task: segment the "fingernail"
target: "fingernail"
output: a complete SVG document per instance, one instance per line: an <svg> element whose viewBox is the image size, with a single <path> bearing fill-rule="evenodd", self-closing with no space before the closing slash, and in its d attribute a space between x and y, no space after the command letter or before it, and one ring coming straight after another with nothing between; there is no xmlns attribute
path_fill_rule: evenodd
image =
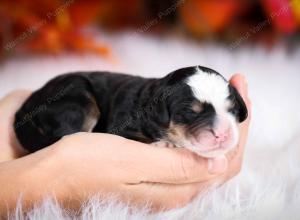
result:
<svg viewBox="0 0 300 220"><path fill-rule="evenodd" d="M208 171L212 174L216 174L225 172L227 168L227 158L224 156L220 156L220 157L208 159Z"/></svg>

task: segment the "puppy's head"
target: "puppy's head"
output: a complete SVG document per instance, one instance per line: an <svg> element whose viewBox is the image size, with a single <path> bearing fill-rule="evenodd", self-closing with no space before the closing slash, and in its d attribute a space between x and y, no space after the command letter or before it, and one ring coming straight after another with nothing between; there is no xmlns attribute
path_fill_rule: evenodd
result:
<svg viewBox="0 0 300 220"><path fill-rule="evenodd" d="M215 157L224 154L237 145L238 137L238 123L244 121L247 117L247 109L245 104L241 97L235 88L230 85L220 74L213 70L200 66L190 67L178 70L170 74L166 77L167 85L175 88L167 99L169 115L169 125L166 131L166 135L165 139L179 147L184 147L195 152L200 155L206 157Z"/></svg>

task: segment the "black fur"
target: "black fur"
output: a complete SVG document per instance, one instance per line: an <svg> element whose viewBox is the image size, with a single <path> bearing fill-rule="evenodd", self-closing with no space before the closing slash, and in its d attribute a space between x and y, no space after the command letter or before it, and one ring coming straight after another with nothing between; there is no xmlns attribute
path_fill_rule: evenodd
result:
<svg viewBox="0 0 300 220"><path fill-rule="evenodd" d="M200 113L196 113L191 110L191 104L196 101L189 86L184 83L185 78L195 73L195 67L188 67L173 72L161 79L140 77L106 72L92 72L88 73L80 72L62 75L50 81L43 87L31 95L16 114L14 126L16 134L20 142L28 151L33 152L50 145L65 135L83 131L83 125L90 112L96 108L101 113L96 125L92 131L116 134L131 139L148 143L164 138L171 121L180 124L188 125L192 129L197 126L212 124L215 113L213 106L208 103L203 103L203 109ZM243 101L235 89L230 86L231 92L229 99L235 103L230 111L242 122L247 116L247 110ZM211 70L207 68L205 72Z"/></svg>
<svg viewBox="0 0 300 220"><path fill-rule="evenodd" d="M228 98L233 104L233 106L228 110L231 112L235 115L239 122L243 122L248 116L248 113L246 105L243 100L242 98L236 89L237 88L235 88L229 84L229 87L230 95Z"/></svg>

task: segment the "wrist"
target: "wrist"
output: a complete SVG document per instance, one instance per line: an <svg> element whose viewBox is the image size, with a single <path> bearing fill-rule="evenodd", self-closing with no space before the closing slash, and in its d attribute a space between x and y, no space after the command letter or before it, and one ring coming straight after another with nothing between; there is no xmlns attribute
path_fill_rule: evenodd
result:
<svg viewBox="0 0 300 220"><path fill-rule="evenodd" d="M54 148L47 148L29 155L18 159L6 162L0 163L0 183L1 187L0 194L0 213L4 213L15 208L18 201L20 201L24 210L29 209L35 204L41 202L46 197L55 197L60 203L64 197L64 186L61 181L60 185L57 181L56 176L60 174L62 169L60 162L60 159L55 157L56 153Z"/></svg>
<svg viewBox="0 0 300 220"><path fill-rule="evenodd" d="M64 203L68 198L65 197L69 194L67 186L67 175L66 175L68 167L68 163L61 153L60 149L57 148L53 145L34 153L34 158L31 158L31 163L29 164L28 171L25 173L23 178L29 180L27 184L28 194L31 194L33 198L33 201L40 201L46 198L53 198L60 203ZM33 190L32 187L36 187Z"/></svg>

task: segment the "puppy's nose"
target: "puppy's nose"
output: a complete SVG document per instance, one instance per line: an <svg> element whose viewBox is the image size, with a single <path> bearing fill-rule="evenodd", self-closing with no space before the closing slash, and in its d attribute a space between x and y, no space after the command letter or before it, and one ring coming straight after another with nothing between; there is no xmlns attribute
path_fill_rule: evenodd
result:
<svg viewBox="0 0 300 220"><path fill-rule="evenodd" d="M212 130L213 136L214 134L215 140L219 143L221 143L227 141L230 137L230 125L229 121L225 115L219 114L217 117L215 126Z"/></svg>
<svg viewBox="0 0 300 220"><path fill-rule="evenodd" d="M229 133L228 129L225 131L223 131L215 133L215 135L216 141L220 143L220 142L224 142L228 140L229 136Z"/></svg>

